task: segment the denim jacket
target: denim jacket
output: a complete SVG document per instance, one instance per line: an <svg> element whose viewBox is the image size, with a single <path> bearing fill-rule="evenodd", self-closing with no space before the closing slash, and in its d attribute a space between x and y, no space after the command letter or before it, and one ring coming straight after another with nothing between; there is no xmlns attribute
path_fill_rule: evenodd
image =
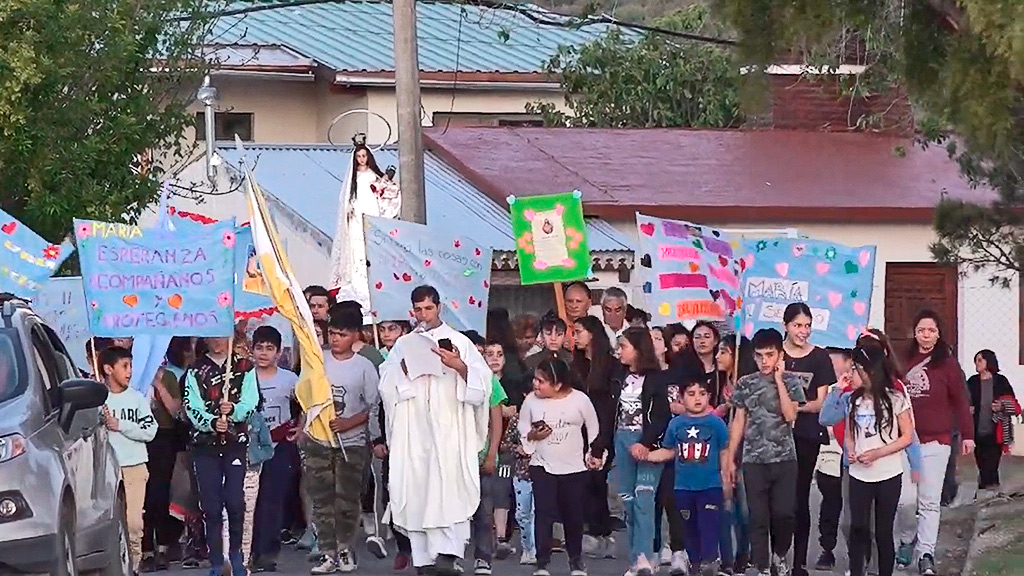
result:
<svg viewBox="0 0 1024 576"><path fill-rule="evenodd" d="M256 467L269 460L274 456L274 446L271 438L270 431L262 414L258 411L253 411L248 423L249 427L248 462L249 467Z"/></svg>

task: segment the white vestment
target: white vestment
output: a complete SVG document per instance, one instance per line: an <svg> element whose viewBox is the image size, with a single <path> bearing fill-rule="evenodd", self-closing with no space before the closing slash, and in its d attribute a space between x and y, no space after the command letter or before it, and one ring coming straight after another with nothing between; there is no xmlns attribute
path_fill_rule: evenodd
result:
<svg viewBox="0 0 1024 576"><path fill-rule="evenodd" d="M438 553L461 557L470 535L470 521L480 503L480 472L478 455L487 443L492 374L483 357L469 339L445 323L436 328L420 332L435 341L448 338L467 365L467 380L445 366L441 377L426 375L410 380L401 368L403 337L398 340L381 367L380 393L384 404L389 455L389 475L390 515L395 525L408 535L412 544L414 566L432 565Z"/></svg>
<svg viewBox="0 0 1024 576"><path fill-rule="evenodd" d="M379 178L372 170L354 171L354 165L349 169L340 194L338 223L332 245L330 287L339 289L337 301L352 300L359 302L365 311L372 309L370 305L365 241L364 216L395 218L399 216L401 204L400 189L385 176ZM351 194L352 178L357 182L354 200Z"/></svg>

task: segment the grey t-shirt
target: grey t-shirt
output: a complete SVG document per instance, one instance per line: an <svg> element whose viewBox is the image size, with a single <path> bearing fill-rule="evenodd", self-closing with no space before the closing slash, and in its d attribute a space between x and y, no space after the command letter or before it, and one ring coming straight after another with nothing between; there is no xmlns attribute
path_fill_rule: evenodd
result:
<svg viewBox="0 0 1024 576"><path fill-rule="evenodd" d="M762 464L795 461L797 458L792 426L786 422L782 414L778 390L773 376L765 376L755 372L738 380L732 399L733 405L746 410L746 421L743 444L743 463ZM783 380L792 402L805 402L805 396L801 379L791 373L783 372Z"/></svg>
<svg viewBox="0 0 1024 576"><path fill-rule="evenodd" d="M993 378L988 378L980 380L980 396L978 420L977 431L977 436L989 436L993 435L995 431L992 410L992 405L994 393L993 386Z"/></svg>
<svg viewBox="0 0 1024 576"><path fill-rule="evenodd" d="M328 351L325 355L325 368L327 377L331 387L337 416L346 418L362 412L370 412L369 423L375 423L379 397L379 379L376 369L370 360L358 354L344 360L338 360ZM344 446L368 446L369 440L368 423L338 435Z"/></svg>

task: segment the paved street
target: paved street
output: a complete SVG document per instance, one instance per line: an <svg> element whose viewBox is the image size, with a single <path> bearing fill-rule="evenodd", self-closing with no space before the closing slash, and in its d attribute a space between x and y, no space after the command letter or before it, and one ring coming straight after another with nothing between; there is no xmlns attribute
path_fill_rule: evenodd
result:
<svg viewBox="0 0 1024 576"><path fill-rule="evenodd" d="M618 560L588 560L588 570L592 576L621 576L627 567L624 550L625 533L621 532L616 534L620 550ZM383 560L378 560L362 550L356 550L361 553L358 558L359 568L356 574L379 576L393 575L392 567L393 555ZM278 574L295 575L304 575L309 573L310 564L306 562L305 554L294 551L282 552ZM517 555L504 561L496 561L492 570L496 576L530 576L533 570L533 566L519 566ZM820 497L816 488L812 488L812 531L809 559L813 564L821 550L817 542L816 520ZM567 562L564 554L557 554L551 566L554 575L568 574ZM836 573L842 574L845 570L845 546L841 541L836 554L842 564ZM176 567L169 574L184 576L195 575L206 571L192 570L185 570ZM464 563L468 575L472 574L472 559ZM389 542L389 553L394 554L393 542ZM822 572L811 572L816 576L823 576L830 573ZM411 576L414 572L410 569L406 572L407 576ZM965 484L964 491L971 491L970 487Z"/></svg>

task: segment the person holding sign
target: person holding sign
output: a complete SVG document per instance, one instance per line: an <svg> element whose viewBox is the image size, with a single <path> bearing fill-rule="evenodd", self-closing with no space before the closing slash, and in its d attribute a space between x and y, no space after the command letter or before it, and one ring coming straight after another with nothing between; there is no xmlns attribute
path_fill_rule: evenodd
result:
<svg viewBox="0 0 1024 576"><path fill-rule="evenodd" d="M440 317L440 296L435 287L424 285L413 290L411 300L417 325L413 332L399 338L381 369L380 393L384 403L390 463L389 478L390 509L396 527L410 537L413 565L441 575L457 576L456 559L463 557L470 534L470 522L480 503L479 453L487 444L492 373L484 358L469 339L442 321Z"/></svg>

